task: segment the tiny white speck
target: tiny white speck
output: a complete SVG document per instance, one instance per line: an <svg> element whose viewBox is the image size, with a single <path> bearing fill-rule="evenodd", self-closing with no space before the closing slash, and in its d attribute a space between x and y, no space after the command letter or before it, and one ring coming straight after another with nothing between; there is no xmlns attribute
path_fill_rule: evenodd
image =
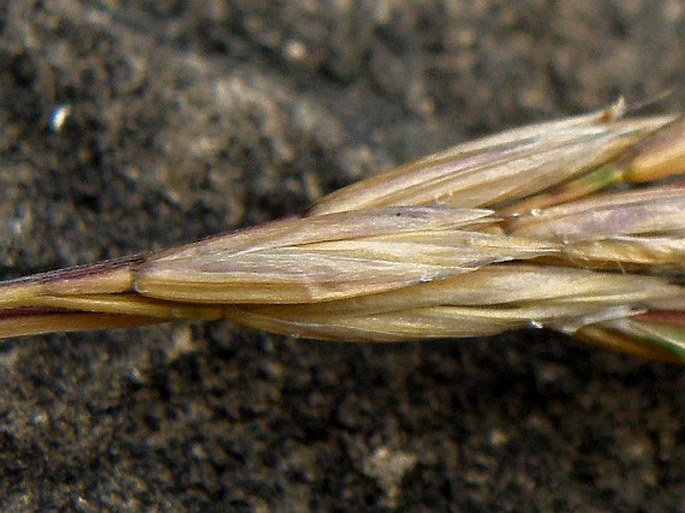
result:
<svg viewBox="0 0 685 513"><path fill-rule="evenodd" d="M491 431L489 436L491 444L497 447L506 444L509 440L509 435L505 431L498 429L494 429L496 430Z"/></svg>
<svg viewBox="0 0 685 513"><path fill-rule="evenodd" d="M294 61L300 61L304 60L307 56L308 52L307 47L300 41L292 40L288 41L285 47L285 52L288 59Z"/></svg>
<svg viewBox="0 0 685 513"><path fill-rule="evenodd" d="M541 329L544 327L542 323L540 321L534 320L530 320L529 323L529 327L533 329Z"/></svg>
<svg viewBox="0 0 685 513"><path fill-rule="evenodd" d="M539 209L535 208L530 210L529 213L531 216L536 217L540 216L542 213L543 212Z"/></svg>
<svg viewBox="0 0 685 513"><path fill-rule="evenodd" d="M54 108L50 116L49 126L51 130L55 133L59 133L63 127L67 120L71 112L71 107L66 104L61 104Z"/></svg>

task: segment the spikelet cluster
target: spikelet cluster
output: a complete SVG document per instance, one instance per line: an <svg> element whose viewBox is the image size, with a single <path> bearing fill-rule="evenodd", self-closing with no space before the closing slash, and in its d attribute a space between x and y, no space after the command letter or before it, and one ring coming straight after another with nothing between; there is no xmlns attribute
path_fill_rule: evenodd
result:
<svg viewBox="0 0 685 513"><path fill-rule="evenodd" d="M649 357L685 361L685 181L685 120L672 116L622 119L623 104L619 103L601 112L520 128L464 144L349 186L324 198L305 215L218 236L173 250L34 276L0 284L0 336L128 325L177 319L230 319L237 323L269 331L312 338L351 341L393 341L484 336L532 326L552 328L607 347Z"/></svg>

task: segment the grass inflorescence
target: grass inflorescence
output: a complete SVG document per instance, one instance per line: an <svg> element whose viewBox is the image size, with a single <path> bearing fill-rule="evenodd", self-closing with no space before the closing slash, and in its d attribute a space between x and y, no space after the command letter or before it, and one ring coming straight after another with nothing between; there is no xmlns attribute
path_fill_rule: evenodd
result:
<svg viewBox="0 0 685 513"><path fill-rule="evenodd" d="M516 129L461 145L330 193L304 215L221 235L175 249L46 273L0 284L0 337L129 326L179 319L212 320L226 318L240 324L274 332L320 339L382 342L491 335L528 326L552 328L605 347L652 358L685 361L685 180L685 119L673 115L624 119L622 102L600 112Z"/></svg>

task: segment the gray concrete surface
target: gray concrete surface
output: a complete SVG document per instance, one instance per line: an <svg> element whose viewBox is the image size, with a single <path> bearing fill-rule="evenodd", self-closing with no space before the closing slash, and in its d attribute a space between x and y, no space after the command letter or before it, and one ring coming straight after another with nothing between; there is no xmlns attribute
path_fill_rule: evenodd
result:
<svg viewBox="0 0 685 513"><path fill-rule="evenodd" d="M477 135L509 126L604 106L622 94L637 102L672 92L650 110L684 110L685 8L678 0L609 2L497 1L167 1L0 1L0 274L3 278L183 243L216 232L299 212L322 194L380 170ZM394 345L352 345L293 340L214 323L28 338L0 344L0 510L5 511L176 511L335 512L358 511L622 511L685 512L684 370L593 350L554 333L529 331L483 340Z"/></svg>

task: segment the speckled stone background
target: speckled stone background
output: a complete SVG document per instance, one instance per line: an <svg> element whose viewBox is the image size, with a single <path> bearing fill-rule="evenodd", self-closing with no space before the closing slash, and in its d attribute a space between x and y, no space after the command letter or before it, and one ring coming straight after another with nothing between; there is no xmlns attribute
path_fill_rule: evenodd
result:
<svg viewBox="0 0 685 513"><path fill-rule="evenodd" d="M622 94L637 102L672 93L650 110L685 110L685 5L678 0L546 1L254 0L138 1L122 0L0 1L0 277L8 277L188 242L206 235L300 211L322 194L393 165L468 138L513 125L602 107ZM257 512L438 511L618 511L685 512L685 376L681 368L596 351L547 331L513 333L493 339L381 346L323 343L288 339L215 323L26 338L0 344L0 510L5 511L253 511Z"/></svg>

